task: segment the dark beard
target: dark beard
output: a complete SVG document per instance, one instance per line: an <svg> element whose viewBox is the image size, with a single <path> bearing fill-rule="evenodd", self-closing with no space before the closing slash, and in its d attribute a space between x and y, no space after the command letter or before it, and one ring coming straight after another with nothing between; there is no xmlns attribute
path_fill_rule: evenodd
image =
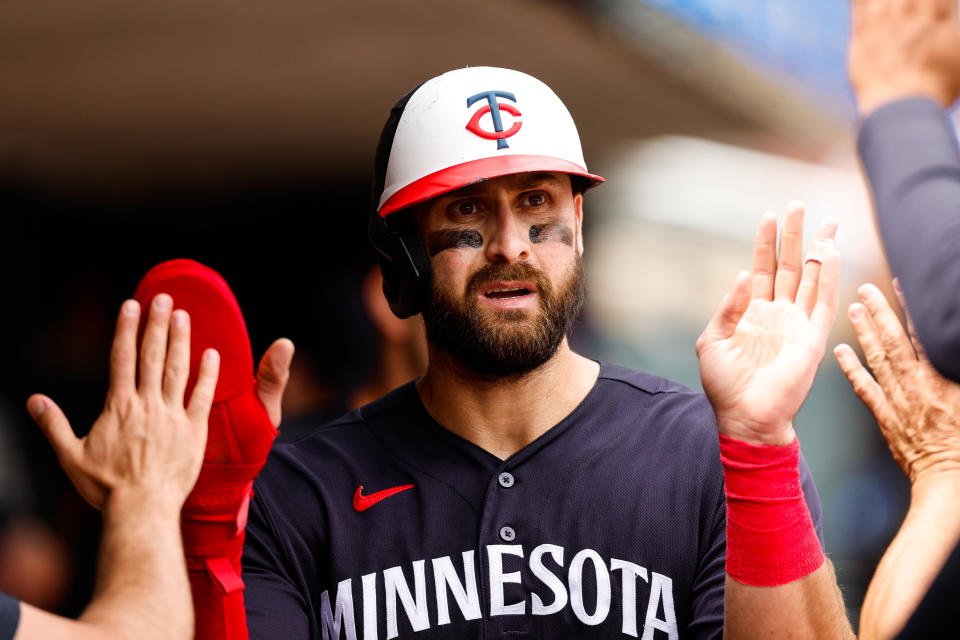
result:
<svg viewBox="0 0 960 640"><path fill-rule="evenodd" d="M432 294L422 310L428 340L438 348L449 353L462 365L484 378L520 377L542 366L555 354L564 337L568 334L584 302L585 288L582 260L577 254L572 274L568 274L556 293L544 273L526 263L507 265L500 263L489 264L473 274L466 285L466 296L459 301L448 291L432 286ZM527 318L527 311L509 310L492 314L481 308L477 295L484 283L495 281L529 281L535 284L540 297L540 310L533 318Z"/></svg>

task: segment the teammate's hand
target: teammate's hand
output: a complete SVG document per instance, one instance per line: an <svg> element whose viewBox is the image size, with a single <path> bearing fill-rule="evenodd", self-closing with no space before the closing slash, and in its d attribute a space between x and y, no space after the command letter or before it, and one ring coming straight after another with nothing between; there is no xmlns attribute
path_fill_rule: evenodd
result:
<svg viewBox="0 0 960 640"><path fill-rule="evenodd" d="M828 334L837 310L839 255L834 246L837 224L829 219L825 220L816 234L806 261L802 255L803 204L791 203L783 225L778 260L777 249L777 222L775 214L765 214L758 225L754 249L753 271L738 274L733 290L724 297L718 310L696 343L702 384L716 414L720 434L756 444L789 444L795 436L792 423L810 388L823 355Z"/></svg>
<svg viewBox="0 0 960 640"><path fill-rule="evenodd" d="M263 355L259 363L256 375L256 390L257 396L266 410L270 420L274 427L279 426L282 416L281 411L282 397L286 386L289 380L289 371L294 352L294 344L288 339L282 338L273 342Z"/></svg>
<svg viewBox="0 0 960 640"><path fill-rule="evenodd" d="M861 364L851 347L844 344L836 346L834 352L853 389L874 415L894 457L913 483L922 475L947 470L960 471L960 386L940 376L929 362L917 337L908 313L909 338L895 313L880 291L869 283L859 288L862 303L851 304L848 314L875 380ZM906 307L898 283L893 283L902 307L906 314Z"/></svg>
<svg viewBox="0 0 960 640"><path fill-rule="evenodd" d="M853 0L851 37L848 53L848 73L856 94L861 114L865 115L887 102L913 95L922 95L933 98L946 108L960 95L960 25L956 0Z"/></svg>
<svg viewBox="0 0 960 640"><path fill-rule="evenodd" d="M194 485L201 467L207 435L207 421L218 375L219 355L213 348L203 354L197 382L188 405L183 406L190 361L190 318L182 309L172 313L172 299L164 293L154 298L150 308L139 356L139 384L137 380L137 335L140 307L135 300L126 300L119 314L110 359L110 381L104 410L84 438L78 440L62 410L48 397L37 394L28 399L27 406L53 447L63 468L82 496L95 508L102 509L109 500L126 500L130 503L147 503L156 509L169 509L176 514Z"/></svg>

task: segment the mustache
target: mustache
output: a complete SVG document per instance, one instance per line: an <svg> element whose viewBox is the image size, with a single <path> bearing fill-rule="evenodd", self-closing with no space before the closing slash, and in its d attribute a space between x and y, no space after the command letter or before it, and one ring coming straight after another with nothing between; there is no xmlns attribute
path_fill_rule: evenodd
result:
<svg viewBox="0 0 960 640"><path fill-rule="evenodd" d="M549 280L541 270L525 262L518 262L513 264L493 263L485 265L472 274L468 280L466 288L468 296L476 293L485 284L492 281L508 281L519 280L532 282L542 295L549 296L550 292Z"/></svg>

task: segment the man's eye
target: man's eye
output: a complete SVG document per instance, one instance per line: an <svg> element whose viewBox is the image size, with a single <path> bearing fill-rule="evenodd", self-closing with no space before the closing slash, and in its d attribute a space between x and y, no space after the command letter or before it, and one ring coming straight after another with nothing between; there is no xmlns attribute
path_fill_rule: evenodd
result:
<svg viewBox="0 0 960 640"><path fill-rule="evenodd" d="M477 207L475 203L471 201L462 201L455 204L454 209L457 214L463 216L469 216L477 213Z"/></svg>
<svg viewBox="0 0 960 640"><path fill-rule="evenodd" d="M526 205L529 206L538 207L544 205L546 202L546 198L544 194L540 193L533 193L526 196L524 200Z"/></svg>

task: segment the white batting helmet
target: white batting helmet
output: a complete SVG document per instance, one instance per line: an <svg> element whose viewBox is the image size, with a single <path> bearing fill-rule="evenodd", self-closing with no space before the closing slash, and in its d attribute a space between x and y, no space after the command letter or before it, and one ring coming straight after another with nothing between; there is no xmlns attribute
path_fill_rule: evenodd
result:
<svg viewBox="0 0 960 640"><path fill-rule="evenodd" d="M371 205L370 238L378 252L384 276L384 290L394 312L403 318L419 311L429 265L421 244L407 229L405 238L389 224L389 215L472 183L505 175L533 171L556 171L578 176L579 191L599 184L604 178L587 171L575 122L562 102L546 84L523 72L493 67L472 67L447 72L420 85L395 104L380 137L377 153Z"/></svg>

